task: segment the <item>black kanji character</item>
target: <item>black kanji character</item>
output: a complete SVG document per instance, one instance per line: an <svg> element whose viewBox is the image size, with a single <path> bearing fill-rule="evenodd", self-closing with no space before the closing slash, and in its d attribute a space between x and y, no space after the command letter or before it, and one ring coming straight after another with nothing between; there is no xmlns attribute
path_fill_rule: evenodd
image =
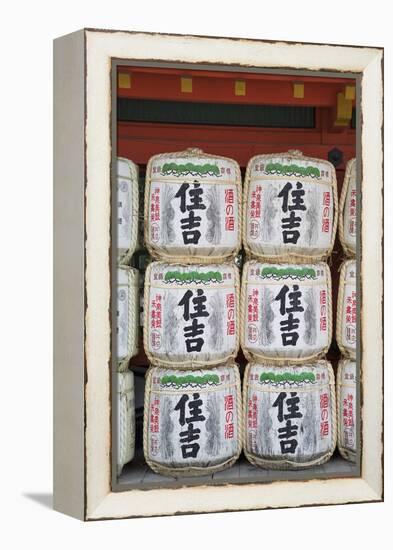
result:
<svg viewBox="0 0 393 550"><path fill-rule="evenodd" d="M290 440L280 440L280 446L282 455L283 454L287 454L289 453L294 454L298 445L298 441L296 439L292 439Z"/></svg>
<svg viewBox="0 0 393 550"><path fill-rule="evenodd" d="M282 224L281 226L283 230L291 230L295 228L300 227L302 219L300 216L296 216L295 212L291 211L289 214L289 217L285 217L281 219Z"/></svg>
<svg viewBox="0 0 393 550"><path fill-rule="evenodd" d="M202 409L201 407L203 403L202 399L200 399L200 393L193 393L193 400L188 403L189 410L190 416L186 417L186 422L190 423L191 422L197 422L204 421L207 419L202 414Z"/></svg>
<svg viewBox="0 0 393 550"><path fill-rule="evenodd" d="M303 415L300 411L299 407L300 399L297 394L297 392L290 392L291 397L286 400L286 405L288 413L283 415L285 420L286 420L294 418L301 418L304 416Z"/></svg>
<svg viewBox="0 0 393 550"><path fill-rule="evenodd" d="M304 204L304 198L305 192L301 183L302 182L297 182L296 185L296 190L292 190L291 193L292 199L292 203L289 207L288 209L291 210L306 210L306 206Z"/></svg>
<svg viewBox="0 0 393 550"><path fill-rule="evenodd" d="M281 329L279 329L283 332L290 332L295 330L299 328L299 325L300 321L298 318L294 318L293 313L290 312L287 318L281 321L280 320Z"/></svg>
<svg viewBox="0 0 393 550"><path fill-rule="evenodd" d="M295 230L284 230L282 234L283 236L283 243L286 244L297 244L297 242L300 236L300 232L298 230L294 229Z"/></svg>
<svg viewBox="0 0 393 550"><path fill-rule="evenodd" d="M203 203L202 198L203 192L203 188L201 188L199 183L192 183L193 187L190 191L190 183L184 182L179 189L175 196L176 198L180 198L180 209L183 213L187 211L198 210L202 210L207 208ZM189 199L191 204L187 205L187 191L189 190L189 194Z"/></svg>
<svg viewBox="0 0 393 550"><path fill-rule="evenodd" d="M190 443L192 444L181 445L182 455L183 458L196 458L198 454L200 447L201 446L197 443Z"/></svg>
<svg viewBox="0 0 393 550"><path fill-rule="evenodd" d="M186 422L185 413L185 406L188 400L189 400L189 396L187 394L183 394L180 399L176 405L174 409L176 411L180 411L179 418L179 422L183 427Z"/></svg>
<svg viewBox="0 0 393 550"><path fill-rule="evenodd" d="M195 215L194 211L190 211L188 218L184 218L180 219L183 239L184 244L198 244L199 240L201 236L201 232L197 229L200 225L201 217Z"/></svg>
<svg viewBox="0 0 393 550"><path fill-rule="evenodd" d="M293 285L293 291L288 294L289 303L290 307L287 307L286 310L287 313L296 312L303 312L304 308L301 304L301 300L302 293L299 289L299 285Z"/></svg>
<svg viewBox="0 0 393 550"><path fill-rule="evenodd" d="M290 192L292 188L292 184L288 181L284 187L283 187L278 195L278 197L279 197L283 199L282 208L283 213L288 211L288 206L289 192Z"/></svg>
<svg viewBox="0 0 393 550"><path fill-rule="evenodd" d="M180 306L184 308L183 317L187 322L190 318L190 299L192 298L193 294L192 290L187 290L182 298L178 304L178 306Z"/></svg>
<svg viewBox="0 0 393 550"><path fill-rule="evenodd" d="M289 289L288 285L283 285L283 286L278 294L275 298L275 301L280 301L280 308L279 310L281 315L285 315L286 311L286 294L288 293Z"/></svg>
<svg viewBox="0 0 393 550"><path fill-rule="evenodd" d="M203 289L197 289L196 296L192 299L193 307L194 312L190 313L190 301L194 294L190 289L184 295L178 305L184 308L183 318L187 321L191 318L191 319L201 317L208 317L209 313L206 308L207 299L204 293Z"/></svg>
<svg viewBox="0 0 393 550"><path fill-rule="evenodd" d="M199 393L193 393L193 400L189 401L189 396L187 394L183 394L178 402L175 407L174 411L180 411L179 416L179 422L183 427L187 421L187 423L202 421L206 419L202 414L202 409L201 407L203 403ZM188 405L190 416L186 417L186 413L185 408L188 401Z"/></svg>
<svg viewBox="0 0 393 550"><path fill-rule="evenodd" d="M285 426L279 428L278 431L279 435L279 439L288 439L297 435L298 430L299 426L295 424L292 424L290 419L286 420Z"/></svg>
<svg viewBox="0 0 393 550"><path fill-rule="evenodd" d="M198 323L198 321L196 318L192 319L192 324L184 327L184 336L187 338L194 338L199 335L202 335L204 331L205 325L202 323Z"/></svg>
<svg viewBox="0 0 393 550"><path fill-rule="evenodd" d="M192 302L193 302L194 311L190 316L193 320L193 318L202 317L207 317L209 316L209 312L207 310L206 305L207 299L204 293L203 289L197 289L197 296L193 298Z"/></svg>
<svg viewBox="0 0 393 550"><path fill-rule="evenodd" d="M272 406L273 407L278 407L278 410L277 417L280 423L284 420L283 413L284 401L288 393L284 392L280 392L278 396Z"/></svg>
<svg viewBox="0 0 393 550"><path fill-rule="evenodd" d="M201 431L199 428L194 428L194 426L192 422L187 425L186 430L179 433L180 439L180 443L191 443L191 442L199 439Z"/></svg>

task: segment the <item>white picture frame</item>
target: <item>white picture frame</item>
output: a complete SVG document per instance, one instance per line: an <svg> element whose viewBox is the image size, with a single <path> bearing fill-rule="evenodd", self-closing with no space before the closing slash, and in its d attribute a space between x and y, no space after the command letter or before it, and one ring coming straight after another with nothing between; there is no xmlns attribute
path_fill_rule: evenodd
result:
<svg viewBox="0 0 393 550"><path fill-rule="evenodd" d="M383 48L276 42L270 41L85 29L55 40L54 48L55 220L54 250L55 262L54 457L54 508L82 520L91 520L178 514L380 501L383 497L383 327L382 322L383 278ZM249 68L357 73L360 78L361 138L361 245L360 249L361 333L360 369L361 375L361 432L362 448L360 477L219 485L120 491L112 491L111 442L111 261L110 223L111 217L111 69L113 60L222 65Z"/></svg>

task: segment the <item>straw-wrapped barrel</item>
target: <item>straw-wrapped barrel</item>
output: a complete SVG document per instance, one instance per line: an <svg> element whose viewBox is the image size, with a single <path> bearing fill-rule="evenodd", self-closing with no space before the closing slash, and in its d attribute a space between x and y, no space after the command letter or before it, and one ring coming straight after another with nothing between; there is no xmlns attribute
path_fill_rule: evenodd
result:
<svg viewBox="0 0 393 550"><path fill-rule="evenodd" d="M348 359L344 359L339 362L337 374L337 404L338 410L337 414L338 422L338 448L342 456L348 460L355 462L356 458L357 443L356 426L356 419L357 381L357 376L356 363Z"/></svg>
<svg viewBox="0 0 393 550"><path fill-rule="evenodd" d="M303 363L323 355L328 349L331 341L332 329L331 281L329 266L325 263L311 264L268 264L255 261L248 261L243 270L241 302L241 346L247 358L267 362L283 363L289 360L295 363Z"/></svg>
<svg viewBox="0 0 393 550"><path fill-rule="evenodd" d="M116 181L117 224L117 261L121 264L127 264L138 245L138 226L139 198L138 177L139 171L138 166L129 159L118 157L116 165L117 172Z"/></svg>
<svg viewBox="0 0 393 550"><path fill-rule="evenodd" d="M168 264L164 262L153 262L148 267L145 279L144 314L144 340L145 352L152 363L170 367L185 368L198 368L219 363L236 356L239 345L238 314L239 278L238 268L233 264L193 265Z"/></svg>
<svg viewBox="0 0 393 550"><path fill-rule="evenodd" d="M206 154L199 149L187 149L186 151L156 155L149 160L146 172L145 195L145 241L150 254L155 258L169 261L189 263L211 263L224 261L234 257L238 253L241 243L241 178L239 165L232 159Z"/></svg>
<svg viewBox="0 0 393 550"><path fill-rule="evenodd" d="M343 186L340 199L339 212L339 235L341 243L345 253L349 257L355 257L356 253L357 219L357 194L356 181L357 179L356 162L355 158L348 161L346 168Z"/></svg>
<svg viewBox="0 0 393 550"><path fill-rule="evenodd" d="M273 365L252 363L247 366L244 378L243 389L244 423L244 451L248 460L255 465L269 469L300 469L318 465L328 461L335 449L336 441L336 408L334 382L334 375L331 365L326 360L310 364L282 366L278 367Z"/></svg>
<svg viewBox="0 0 393 550"><path fill-rule="evenodd" d="M218 367L188 372L151 366L147 374L145 394L144 427L144 453L147 464L156 472L173 477L207 475L231 466L240 455L242 434L241 426L242 410L240 378L237 365L230 363Z"/></svg>
<svg viewBox="0 0 393 550"><path fill-rule="evenodd" d="M132 460L134 456L135 446L135 417L134 394L134 374L130 371L117 373L117 426L118 430L117 453L117 474L120 475L124 465Z"/></svg>
<svg viewBox="0 0 393 550"><path fill-rule="evenodd" d="M257 155L249 160L245 180L245 200L243 218L243 244L247 253L261 260L276 261L314 262L324 259L331 253L334 244L337 222L337 186L335 169L332 164L324 160L306 157L300 151L291 151L287 153L268 155Z"/></svg>
<svg viewBox="0 0 393 550"><path fill-rule="evenodd" d="M119 266L117 270L117 322L116 326L117 338L117 348L116 353L120 371L127 369L129 359L138 353L139 325L140 308L139 301L139 274L137 270L133 268L124 266Z"/></svg>
<svg viewBox="0 0 393 550"><path fill-rule="evenodd" d="M337 312L336 335L338 345L343 355L352 359L356 359L357 329L357 297L356 274L356 260L348 260L343 263L341 267L337 305Z"/></svg>

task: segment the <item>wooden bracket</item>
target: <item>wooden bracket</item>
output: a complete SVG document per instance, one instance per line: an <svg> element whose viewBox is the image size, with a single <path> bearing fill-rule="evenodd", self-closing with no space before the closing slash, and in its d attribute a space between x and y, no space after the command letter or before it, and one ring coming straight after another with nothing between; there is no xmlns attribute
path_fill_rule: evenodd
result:
<svg viewBox="0 0 393 550"><path fill-rule="evenodd" d="M304 84L302 83L293 83L293 97L297 99L303 99L304 97Z"/></svg>
<svg viewBox="0 0 393 550"><path fill-rule="evenodd" d="M352 100L346 98L344 92L337 93L337 100L336 119L333 126L348 126L352 117Z"/></svg>
<svg viewBox="0 0 393 550"><path fill-rule="evenodd" d="M129 73L118 73L118 88L123 89L130 89L131 87L131 74Z"/></svg>
<svg viewBox="0 0 393 550"><path fill-rule="evenodd" d="M192 78L190 77L181 77L181 92L184 93L192 93L193 89L193 85Z"/></svg>

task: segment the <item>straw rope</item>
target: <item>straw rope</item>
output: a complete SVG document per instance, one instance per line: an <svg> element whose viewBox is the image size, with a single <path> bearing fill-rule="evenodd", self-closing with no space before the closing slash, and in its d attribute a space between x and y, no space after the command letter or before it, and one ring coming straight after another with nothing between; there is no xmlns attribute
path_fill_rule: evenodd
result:
<svg viewBox="0 0 393 550"><path fill-rule="evenodd" d="M343 436L343 411L341 406L342 396L342 388L348 386L348 384L343 384L342 380L343 372L345 367L348 362L354 362L350 359L344 359L339 361L337 372L336 388L337 390L337 407L338 429L337 446L341 456L347 460L352 462L356 462L356 451L351 450L344 447ZM356 390L356 380L351 387L352 387ZM357 414L356 407L355 409L355 415ZM358 440L357 445L358 447ZM356 399L355 402L356 405ZM358 433L357 436L358 439Z"/></svg>
<svg viewBox="0 0 393 550"><path fill-rule="evenodd" d="M329 379L330 406L331 414L331 423L332 435L331 448L326 453L311 460L304 462L298 462L286 459L280 460L268 459L255 455L248 451L247 435L248 391L249 385L248 383L250 370L254 363L248 363L245 371L243 383L243 421L244 425L243 434L243 450L246 457L249 462L256 466L266 469L296 470L308 468L321 465L327 462L333 454L336 446L337 438L337 418L336 399L334 383L334 373L329 361L324 361L328 371Z"/></svg>
<svg viewBox="0 0 393 550"><path fill-rule="evenodd" d="M146 379L144 401L143 441L143 449L146 462L151 469L156 473L176 478L181 477L192 477L204 475L209 475L226 469L232 466L238 459L242 450L243 432L243 413L240 375L237 363L231 362L226 365L234 369L236 385L237 431L237 449L234 456L218 464L204 467L198 466L191 466L180 468L166 466L150 459L149 448L150 412L150 401L152 393L152 387L151 378L156 366L151 366L146 374Z"/></svg>
<svg viewBox="0 0 393 550"><path fill-rule="evenodd" d="M235 305L236 303L235 314L235 342L234 349L222 357L209 360L190 360L185 357L181 360L167 360L157 356L149 349L150 335L149 312L149 306L150 288L155 286L151 284L151 271L153 265L168 265L163 261L157 261L148 265L145 275L144 302L144 315L143 338L143 342L145 353L150 362L158 366L183 370L193 370L205 367L216 366L222 363L236 358L240 347L240 340L239 329L241 317L240 312L240 303L239 299L240 283L239 268L233 263L228 265L233 267L235 278L234 283ZM171 267L179 266L181 268L188 267L178 264L171 263ZM215 288L220 288L219 284L218 286L211 285ZM171 287L168 284L168 291Z"/></svg>
<svg viewBox="0 0 393 550"><path fill-rule="evenodd" d="M243 211L242 236L243 246L248 256L253 257L265 262L276 263L274 262L297 263L314 263L320 261L326 261L333 249L336 235L338 219L338 205L337 182L335 168L330 162L323 160L310 157L304 157L300 151L291 150L286 153L281 153L262 155L257 155L251 158L248 163L245 176L243 199L242 203ZM248 199L251 181L251 172L253 163L258 159L263 159L263 161L268 161L274 159L278 157L284 157L289 159L311 161L325 164L329 166L332 177L330 184L333 190L333 201L334 207L332 232L330 246L321 254L315 253L302 254L295 252L290 252L289 249L281 254L275 255L262 253L252 249L249 244L247 237L247 211ZM305 177L304 180L312 184L316 184L315 180Z"/></svg>
<svg viewBox="0 0 393 550"><path fill-rule="evenodd" d="M121 418L121 410L124 414L123 421L124 423L118 434L118 438L117 469L117 475L120 475L124 465L129 462L134 458L135 450L135 423L134 400L134 376L132 371L126 371L128 372L118 373L118 387L117 391L118 401L118 417Z"/></svg>
<svg viewBox="0 0 393 550"><path fill-rule="evenodd" d="M356 255L356 247L354 250L350 243L347 243L345 239L344 222L345 207L349 185L351 179L353 167L356 166L356 158L352 158L354 159L349 160L347 164L340 198L339 209L339 236L342 247L345 255L349 258L354 258Z"/></svg>
<svg viewBox="0 0 393 550"><path fill-rule="evenodd" d="M269 356L257 351L253 349L248 349L245 341L247 310L246 296L247 292L247 286L249 270L250 265L256 265L260 262L252 260L243 266L243 279L241 288L240 307L240 341L242 350L245 356L248 361L257 360L264 362L273 363L278 366L292 364L298 364L316 360L325 356L330 346L332 337L333 317L332 295L331 286L331 273L328 264L324 264L326 276L327 296L327 307L328 327L327 344L323 349L308 356L296 357Z"/></svg>
<svg viewBox="0 0 393 550"><path fill-rule="evenodd" d="M138 283L139 279L139 273L135 268L122 265L117 267L127 272L128 298L128 322L127 345L127 355L119 361L118 368L119 372L127 371L129 360L138 353L138 338L139 316L139 310L138 295L139 287Z"/></svg>
<svg viewBox="0 0 393 550"><path fill-rule="evenodd" d="M121 253L118 259L118 265L129 265L132 256L138 247L139 217L139 186L138 188L139 169L137 165L130 160L122 157L118 157L118 160L126 162L130 173L130 177L122 177L130 181L130 189L132 204L132 211L130 212L131 218L131 227L130 244L129 248Z"/></svg>
<svg viewBox="0 0 393 550"><path fill-rule="evenodd" d="M238 253L241 247L242 207L242 191L240 167L233 159L221 156L208 154L197 148L189 148L184 151L169 153L158 154L149 159L146 170L144 205L144 228L145 244L148 251L154 259L163 260L170 262L184 263L189 264L203 264L227 262L234 258ZM149 214L150 194L152 178L151 173L152 163L157 160L162 158L171 159L193 157L197 157L202 158L224 160L233 164L235 168L235 181L233 183L237 188L238 210L237 215L238 223L237 242L236 246L233 250L226 253L214 255L200 255L196 254L197 248L191 249L187 249L189 254L170 254L165 252L159 247L150 242L149 227ZM213 253L216 247L210 247ZM210 179L209 183L217 183Z"/></svg>
<svg viewBox="0 0 393 550"><path fill-rule="evenodd" d="M343 340L343 320L345 313L345 286L352 283L346 282L347 269L349 264L355 260L345 260L341 265L339 269L340 274L339 283L338 296L337 301L336 324L336 337L337 343L341 353L345 358L349 358L356 361L356 349L352 349L346 346Z"/></svg>

